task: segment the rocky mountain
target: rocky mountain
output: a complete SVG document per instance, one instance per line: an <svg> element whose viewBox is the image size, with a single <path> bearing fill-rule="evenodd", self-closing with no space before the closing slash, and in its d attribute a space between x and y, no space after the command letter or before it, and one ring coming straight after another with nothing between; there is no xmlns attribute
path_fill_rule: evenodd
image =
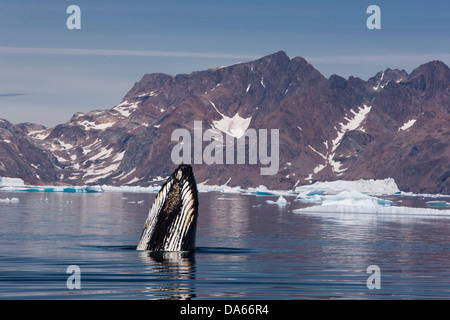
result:
<svg viewBox="0 0 450 320"><path fill-rule="evenodd" d="M255 187L262 184L272 189L290 189L300 185L326 180L371 178L378 179L393 177L401 190L408 191L450 194L450 70L443 62L433 61L420 66L409 74L403 70L385 70L366 81L353 77L346 79L336 75L326 78L304 59L299 57L291 59L281 51L250 62L174 76L163 74L147 74L131 88L120 104L111 109L76 114L68 121L53 128L30 124L13 125L4 120L0 122L0 176L19 177L31 184L114 185L134 185L145 186L159 184L174 170L174 155L191 159L198 183L247 187ZM252 130L257 137L241 138L245 143L238 148L237 138ZM275 174L261 175L261 168L275 168ZM178 136L172 139L174 132L186 133L181 144ZM272 144L276 132L271 129L279 130L278 144ZM244 164L237 164L238 155L245 155ZM269 150L262 149L266 137ZM207 163L212 156L216 163Z"/></svg>
<svg viewBox="0 0 450 320"><path fill-rule="evenodd" d="M19 177L31 184L39 184L43 181L50 182L55 182L59 180L59 173L61 170L58 166L57 159L49 152L41 147L32 140L28 135L29 130L45 130L43 126L32 124L26 124L14 125L5 120L0 119L0 177Z"/></svg>

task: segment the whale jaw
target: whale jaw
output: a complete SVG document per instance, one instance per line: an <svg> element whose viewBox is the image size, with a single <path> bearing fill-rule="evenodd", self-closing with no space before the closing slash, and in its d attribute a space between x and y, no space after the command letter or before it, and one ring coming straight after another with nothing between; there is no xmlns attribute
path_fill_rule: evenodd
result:
<svg viewBox="0 0 450 320"><path fill-rule="evenodd" d="M195 249L196 230L198 211L198 196L196 184L191 165L180 165L167 180L162 187L155 199L145 224L137 250L162 251L190 251Z"/></svg>

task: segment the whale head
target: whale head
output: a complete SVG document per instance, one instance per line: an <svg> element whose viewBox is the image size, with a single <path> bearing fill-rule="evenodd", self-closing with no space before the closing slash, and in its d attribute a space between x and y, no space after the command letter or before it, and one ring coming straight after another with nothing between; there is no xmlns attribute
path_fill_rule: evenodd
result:
<svg viewBox="0 0 450 320"><path fill-rule="evenodd" d="M195 249L195 242L198 211L198 196L196 184L191 165L180 165L166 181L157 195L147 217L137 250L162 251L190 251Z"/></svg>

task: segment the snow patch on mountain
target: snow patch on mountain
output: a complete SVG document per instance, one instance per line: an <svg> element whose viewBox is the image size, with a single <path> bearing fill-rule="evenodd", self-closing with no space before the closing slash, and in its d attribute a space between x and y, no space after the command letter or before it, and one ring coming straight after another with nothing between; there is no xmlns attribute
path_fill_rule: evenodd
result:
<svg viewBox="0 0 450 320"><path fill-rule="evenodd" d="M238 139L244 135L250 124L252 117L246 118L241 117L238 112L231 118L221 113L217 108L215 104L211 101L209 101L213 108L223 117L219 120L213 120L213 124L211 126L215 129L219 130Z"/></svg>
<svg viewBox="0 0 450 320"><path fill-rule="evenodd" d="M78 123L78 125L83 126L85 131L86 129L87 131L92 130L103 130L111 127L117 122L115 121L114 121L103 123L98 124L94 122L86 120L85 121Z"/></svg>
<svg viewBox="0 0 450 320"><path fill-rule="evenodd" d="M382 83L384 78L385 72L383 71L380 79L377 85L378 86L376 86L372 88L376 91L380 89L380 88L384 88L384 84L383 86Z"/></svg>
<svg viewBox="0 0 450 320"><path fill-rule="evenodd" d="M232 118L223 115L222 119L218 121L213 121L213 128L217 129L221 131L238 139L244 135L250 124L252 117L246 118L241 117L237 112Z"/></svg>
<svg viewBox="0 0 450 320"><path fill-rule="evenodd" d="M355 130L363 131L363 126L367 117L371 110L371 106L364 105L356 110L350 110L351 114L343 118L347 121L338 124L339 129L336 128L337 132L337 136L331 142L331 148L329 148L328 141L325 141L324 144L327 150L326 155L320 152L310 145L308 147L326 161L323 163L319 163L313 170L313 174L316 174L324 169L328 166L330 166L333 172L339 176L343 174L347 169L341 169L342 163L334 160L335 155L335 151L342 141L344 136L348 131ZM312 175L305 179L306 180L312 180Z"/></svg>
<svg viewBox="0 0 450 320"><path fill-rule="evenodd" d="M28 135L30 137L37 140L43 140L47 138L50 135L51 131L50 129L45 129L43 130L37 130L29 132Z"/></svg>
<svg viewBox="0 0 450 320"><path fill-rule="evenodd" d="M332 141L332 147L331 152L334 152L339 145L345 133L351 130L356 130L360 128L371 110L371 106L364 105L358 109L358 111L351 110L351 113L353 113L353 117L346 117L343 119L347 120L347 124L339 123L340 129L337 133L337 137Z"/></svg>
<svg viewBox="0 0 450 320"><path fill-rule="evenodd" d="M408 121L403 124L398 130L399 131L405 131L407 130L414 125L417 120L418 119L412 119Z"/></svg>
<svg viewBox="0 0 450 320"><path fill-rule="evenodd" d="M120 162L116 163L113 163L103 168L98 168L100 167L96 166L93 168L89 168L84 175L85 180L88 177L93 177L91 178L86 180L86 184L89 184L97 182L101 179L105 178L111 174L115 172L116 172L120 165Z"/></svg>
<svg viewBox="0 0 450 320"><path fill-rule="evenodd" d="M113 110L117 111L121 116L126 118L130 116L138 107L139 101L137 102L131 103L126 100L120 104L113 108Z"/></svg>

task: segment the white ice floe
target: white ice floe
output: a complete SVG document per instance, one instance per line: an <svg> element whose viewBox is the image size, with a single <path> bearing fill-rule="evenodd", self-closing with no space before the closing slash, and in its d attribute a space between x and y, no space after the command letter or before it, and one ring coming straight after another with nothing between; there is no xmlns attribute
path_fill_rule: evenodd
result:
<svg viewBox="0 0 450 320"><path fill-rule="evenodd" d="M306 213L310 212L315 213L358 213L381 214L412 215L437 216L450 216L450 210L443 210L427 208L416 208L400 206L394 206L378 204L376 200L361 200L343 199L341 203L337 202L325 204L325 202L321 205L298 209L293 210L294 213Z"/></svg>
<svg viewBox="0 0 450 320"><path fill-rule="evenodd" d="M0 204L18 203L19 203L19 199L17 198L10 198L12 199L7 198L5 199L0 199Z"/></svg>
<svg viewBox="0 0 450 320"><path fill-rule="evenodd" d="M232 193L239 193L243 192L241 188L239 187L233 187L222 185L224 186L212 185L207 185L203 183L198 183L197 186L198 192L202 193L213 192Z"/></svg>
<svg viewBox="0 0 450 320"><path fill-rule="evenodd" d="M319 194L298 196L297 200L307 203L314 203L314 206L292 210L295 213L358 213L381 214L412 215L439 216L450 216L450 210L444 210L425 208L418 208L398 206L394 206L392 201L368 195L369 194L356 191L341 191L334 194ZM443 200L438 202L442 204Z"/></svg>
<svg viewBox="0 0 450 320"><path fill-rule="evenodd" d="M337 208L343 208L350 207L354 208L361 207L383 207L392 205L392 201L382 199L375 197L356 191L343 191L333 195L314 195L314 199L321 200L316 202L322 202L322 206L331 206Z"/></svg>

